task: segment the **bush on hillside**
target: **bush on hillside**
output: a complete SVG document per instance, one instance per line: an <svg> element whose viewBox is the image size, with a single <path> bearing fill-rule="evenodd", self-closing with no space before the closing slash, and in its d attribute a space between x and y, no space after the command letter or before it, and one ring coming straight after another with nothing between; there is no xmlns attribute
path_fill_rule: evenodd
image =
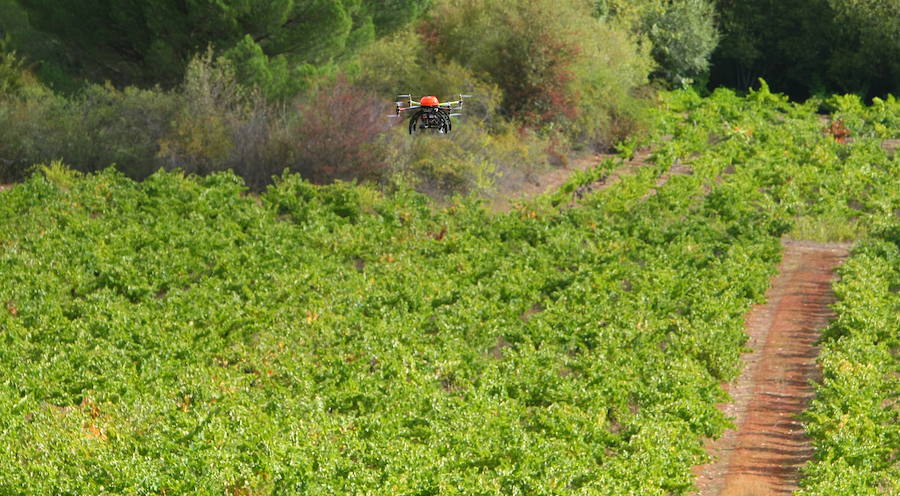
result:
<svg viewBox="0 0 900 496"><path fill-rule="evenodd" d="M19 93L25 84L24 69L22 60L17 56L16 52L7 49L7 44L4 39L0 38L0 95L14 95Z"/></svg>
<svg viewBox="0 0 900 496"><path fill-rule="evenodd" d="M296 117L278 131L275 148L281 152L282 162L290 170L314 182L325 183L338 179L376 180L382 177L386 167L386 157L384 147L379 141L379 137L389 128L388 104L371 92L341 79L323 86L308 99L300 100Z"/></svg>
<svg viewBox="0 0 900 496"><path fill-rule="evenodd" d="M235 146L231 131L244 109L244 90L237 82L233 66L223 61L214 62L211 50L204 55L193 60L188 66L182 94L183 104L174 121L172 132L160 140L159 156L164 160L169 168L179 167L188 171L203 174L211 173L218 164L225 162Z"/></svg>
<svg viewBox="0 0 900 496"><path fill-rule="evenodd" d="M652 54L659 66L658 74L672 85L685 87L693 83L695 79L708 71L710 57L717 45L719 36L715 26L715 7L709 0L669 0L648 11L644 18L644 29L653 45Z"/></svg>
<svg viewBox="0 0 900 496"><path fill-rule="evenodd" d="M95 171L114 164L133 177L143 178L161 166L157 158L158 140L168 132L170 121L174 118L178 103L172 96L153 90L128 89L119 91L107 86L94 86L87 87L80 96L68 98L46 91L35 91L24 97L3 99L0 103L0 156L4 164L1 180L19 180L33 164L62 158L81 171Z"/></svg>
<svg viewBox="0 0 900 496"><path fill-rule="evenodd" d="M583 110L569 131L572 141L602 151L607 151L628 137L641 131L646 123L646 110L649 106L646 97L650 92L647 86L647 77L652 67L652 60L645 46L638 45L625 30L612 27L608 24L597 23L591 33L590 43L586 43L585 57L580 66L578 79L579 105Z"/></svg>
<svg viewBox="0 0 900 496"><path fill-rule="evenodd" d="M499 86L503 93L501 114L544 131L562 131L589 146L604 147L618 138L610 135L613 121L618 121L621 129L634 128L637 89L644 85L651 66L651 59L626 32L598 19L589 3L573 0L549 1L448 0L437 5L418 29L430 52L455 61Z"/></svg>
<svg viewBox="0 0 900 496"><path fill-rule="evenodd" d="M160 168L181 169L187 173L206 174L231 168L254 189L261 189L286 167L313 181L328 182L337 178L374 178L385 163L375 138L387 128L385 103L363 90L342 82L326 84L310 97L299 97L291 108L268 103L261 93L239 85L231 62L208 53L195 59L190 65L182 87L171 91L91 85L78 95L68 98L46 90L34 90L23 96L0 98L0 181L20 180L32 165L62 158L75 169L86 173L113 165L132 178L145 178Z"/></svg>
<svg viewBox="0 0 900 496"><path fill-rule="evenodd" d="M478 73L484 74L504 91L503 108L505 115L538 124L548 123L563 117L574 118L578 112L572 84L574 77L574 65L581 49L576 38L566 26L573 16L586 14L572 10L573 1L560 7L557 2L543 1L458 0L443 2L436 6L418 29L430 52L452 59Z"/></svg>
<svg viewBox="0 0 900 496"><path fill-rule="evenodd" d="M555 167L566 165L561 153L569 149L565 137L558 135L544 136L529 129L501 120L494 123L489 133L487 124L475 119L465 119L448 135L420 135L411 141L401 125L388 136L391 180L438 199L447 199L457 193L475 193L482 197L492 197L519 191L529 183L533 183L539 175Z"/></svg>
<svg viewBox="0 0 900 496"><path fill-rule="evenodd" d="M352 78L355 84L370 90L392 102L398 94L433 95L443 98L456 98L458 94L472 94L472 98L466 100L464 112L467 117L490 123L494 117L501 102L502 92L497 85L484 81L472 71L454 60L429 52L418 33L407 30L373 44L361 53L351 68Z"/></svg>

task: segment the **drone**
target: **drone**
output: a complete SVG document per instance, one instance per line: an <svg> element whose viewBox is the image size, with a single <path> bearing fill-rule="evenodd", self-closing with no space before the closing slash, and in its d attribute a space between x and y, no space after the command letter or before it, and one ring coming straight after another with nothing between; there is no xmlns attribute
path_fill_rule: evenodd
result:
<svg viewBox="0 0 900 496"><path fill-rule="evenodd" d="M402 112L411 111L408 128L411 135L420 132L429 132L439 134L448 134L452 129L451 117L460 116L463 106L463 99L472 97L469 95L459 95L459 100L441 103L436 96L424 96L416 102L415 98L411 94L397 95L403 100L395 102L395 114L388 116L395 118L400 116Z"/></svg>

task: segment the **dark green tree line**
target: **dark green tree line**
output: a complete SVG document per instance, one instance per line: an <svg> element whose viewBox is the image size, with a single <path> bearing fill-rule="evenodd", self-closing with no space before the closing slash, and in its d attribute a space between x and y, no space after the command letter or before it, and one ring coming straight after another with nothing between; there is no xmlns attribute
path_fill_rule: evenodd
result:
<svg viewBox="0 0 900 496"><path fill-rule="evenodd" d="M31 25L57 40L68 72L95 81L109 80L118 85L133 84L173 84L181 79L186 65L193 55L211 46L222 53L230 53L239 60L257 69L263 76L254 75L254 82L272 82L273 71L284 80L291 69L304 64L322 65L353 51L374 39L376 34L390 31L417 17L428 0L393 0L381 2L358 0L275 0L263 2L247 0L18 0L28 14Z"/></svg>
<svg viewBox="0 0 900 496"><path fill-rule="evenodd" d="M900 92L900 0L717 0L717 8L723 36L712 60L711 86L746 88L760 77L765 78L775 90L786 93L796 99L802 99L814 94L850 92L873 96Z"/></svg>

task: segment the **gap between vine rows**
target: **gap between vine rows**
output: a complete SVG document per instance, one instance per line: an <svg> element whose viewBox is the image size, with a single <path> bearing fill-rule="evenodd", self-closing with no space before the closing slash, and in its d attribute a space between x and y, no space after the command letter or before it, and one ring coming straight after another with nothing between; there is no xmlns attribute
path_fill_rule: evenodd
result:
<svg viewBox="0 0 900 496"><path fill-rule="evenodd" d="M733 402L720 406L727 415L734 418L736 429L727 431L720 439L707 443L707 450L713 458L712 463L694 468L700 496L769 496L790 494L798 488L801 467L811 458L813 451L798 415L805 410L814 393L812 382L820 376L816 363L818 333L834 316L830 308L835 299L831 286L837 266L848 256L849 245L784 241L785 250L779 270L766 294L766 303L753 307L745 321L751 352L744 356L744 373L735 381L725 386L733 398Z"/></svg>

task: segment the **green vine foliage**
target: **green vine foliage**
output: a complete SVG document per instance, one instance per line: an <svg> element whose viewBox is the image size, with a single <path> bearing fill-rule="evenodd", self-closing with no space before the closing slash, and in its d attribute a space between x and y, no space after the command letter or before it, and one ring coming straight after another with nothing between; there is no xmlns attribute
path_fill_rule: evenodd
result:
<svg viewBox="0 0 900 496"><path fill-rule="evenodd" d="M653 152L645 164L606 189L589 190L622 160L605 161L597 172L576 175L564 188L497 215L468 197L442 207L405 188L388 194L347 182L319 188L290 173L257 197L231 172L199 177L160 171L137 183L110 169L83 176L57 164L39 167L27 181L0 193L0 415L0 492L24 494L150 494L654 495L689 494L693 466L704 461L703 439L718 436L731 424L715 406L728 398L719 386L739 374L745 312L762 299L781 254L779 238L806 222L830 236L849 223L859 235L896 232L898 160L881 147L876 126L897 121L896 101L872 107L841 107L855 140L842 145L824 131L815 105L793 105L777 95L758 93L745 98L723 90L706 99L681 91L664 95L651 137ZM860 384L890 371L880 362L857 358ZM855 464L846 446L830 450L836 463ZM659 186L657 179L674 165L689 169ZM870 443L864 460L876 460L886 452ZM575 191L587 191L576 205L570 201Z"/></svg>
<svg viewBox="0 0 900 496"><path fill-rule="evenodd" d="M900 450L900 412L897 407L899 384L900 363L896 351L900 345L898 309L900 305L900 250L897 243L877 238L860 245L849 260L841 269L841 280L834 286L840 301L836 306L837 318L825 332L823 348L819 361L823 371L823 379L817 390L817 395L807 413L807 430L814 442L817 450L816 461L806 466L806 477L801 495L871 495L890 494L884 489L900 487L900 469L895 460Z"/></svg>

